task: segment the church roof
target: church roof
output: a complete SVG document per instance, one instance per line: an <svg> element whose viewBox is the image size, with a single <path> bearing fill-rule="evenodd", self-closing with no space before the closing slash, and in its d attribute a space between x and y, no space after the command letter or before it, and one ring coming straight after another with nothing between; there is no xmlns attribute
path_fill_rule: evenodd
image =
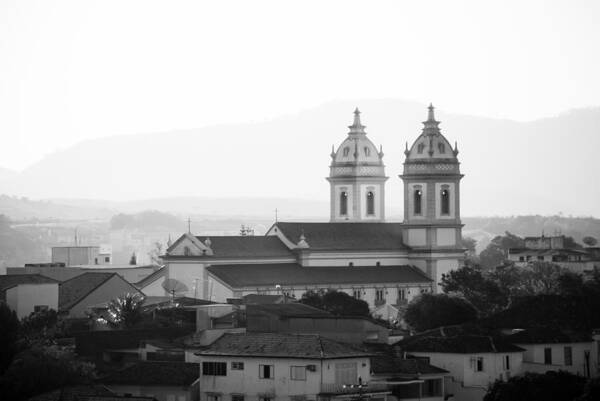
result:
<svg viewBox="0 0 600 401"><path fill-rule="evenodd" d="M417 284L430 284L432 280L423 272L416 267L407 265L391 266L318 266L304 267L294 263L286 264L250 264L216 265L206 268L210 273L218 279L234 288L272 286L279 285L283 286L290 285L336 285L347 284L354 285L388 283Z"/></svg>
<svg viewBox="0 0 600 401"><path fill-rule="evenodd" d="M282 243L280 239L274 236L197 236L196 238L204 243L208 237L210 243L210 247L213 252L213 257L226 258L249 257L292 257L291 251Z"/></svg>
<svg viewBox="0 0 600 401"><path fill-rule="evenodd" d="M403 223L385 223L379 222L367 223L363 222L349 223L322 223L300 222L277 222L274 226L289 240L294 243L298 243L302 234L312 250L404 250L409 249L402 241Z"/></svg>

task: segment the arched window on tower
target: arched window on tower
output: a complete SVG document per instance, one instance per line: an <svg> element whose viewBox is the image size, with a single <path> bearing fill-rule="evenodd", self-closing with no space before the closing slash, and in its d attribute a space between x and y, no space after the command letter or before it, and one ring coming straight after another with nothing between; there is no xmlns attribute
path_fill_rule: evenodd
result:
<svg viewBox="0 0 600 401"><path fill-rule="evenodd" d="M450 193L449 189L445 188L443 188L441 192L441 214L444 215L449 215L450 213Z"/></svg>
<svg viewBox="0 0 600 401"><path fill-rule="evenodd" d="M347 215L347 207L348 195L346 191L342 191L340 194L340 215L344 216Z"/></svg>
<svg viewBox="0 0 600 401"><path fill-rule="evenodd" d="M343 152L343 157L347 157L349 154L349 149L350 151L349 147L344 147Z"/></svg>
<svg viewBox="0 0 600 401"><path fill-rule="evenodd" d="M438 143L438 149L440 154L444 154L445 152L445 147L444 143L440 143L442 142Z"/></svg>
<svg viewBox="0 0 600 401"><path fill-rule="evenodd" d="M368 192L367 193L367 197L366 202L367 200L367 215L371 215L371 216L375 214L375 197L374 192L370 191Z"/></svg>
<svg viewBox="0 0 600 401"><path fill-rule="evenodd" d="M365 145L364 150L365 156L368 156L366 157L370 156L370 151L369 147L366 147Z"/></svg>
<svg viewBox="0 0 600 401"><path fill-rule="evenodd" d="M422 190L420 189L415 189L414 194L413 202L414 206L414 215L421 215L422 213Z"/></svg>
<svg viewBox="0 0 600 401"><path fill-rule="evenodd" d="M419 143L417 147L417 152L418 154L422 154L425 147L425 144L421 143Z"/></svg>

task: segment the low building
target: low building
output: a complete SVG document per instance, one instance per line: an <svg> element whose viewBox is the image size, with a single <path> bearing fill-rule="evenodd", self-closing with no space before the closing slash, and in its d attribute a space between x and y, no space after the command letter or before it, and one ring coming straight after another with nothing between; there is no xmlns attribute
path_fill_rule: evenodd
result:
<svg viewBox="0 0 600 401"><path fill-rule="evenodd" d="M352 345L338 342L316 335L272 333L256 333L236 334L226 333L211 345L197 353L201 361L200 396L201 401L254 401L355 399L365 397L375 400L385 400L389 392L386 385L370 384L371 376L370 358L372 354Z"/></svg>
<svg viewBox="0 0 600 401"><path fill-rule="evenodd" d="M59 291L59 312L71 318L87 318L92 307L96 307L100 304L107 303L116 298L127 293L145 295L122 277L116 273L84 273L64 282L60 284Z"/></svg>
<svg viewBox="0 0 600 401"><path fill-rule="evenodd" d="M532 328L521 330L507 337L507 339L525 350L523 357L523 371L541 373L562 370L586 377L595 376L598 364L594 341L589 333L576 333L553 328Z"/></svg>
<svg viewBox="0 0 600 401"><path fill-rule="evenodd" d="M467 401L481 401L489 386L497 380L506 380L512 376L522 373L522 363L524 349L501 339L482 335L465 335L447 336L442 328L435 331L429 332L425 335L421 335L410 337L395 344L397 351L414 357L427 358L428 363L448 371L451 378L446 389L448 395L453 395L456 400Z"/></svg>
<svg viewBox="0 0 600 401"><path fill-rule="evenodd" d="M82 265L108 265L112 263L112 256L109 250L102 248L99 246L85 246L76 245L72 246L58 246L52 247L52 263L63 263L67 266Z"/></svg>
<svg viewBox="0 0 600 401"><path fill-rule="evenodd" d="M153 265L102 265L96 266L92 265L72 266L67 267L61 264L47 263L49 264L27 264L23 267L11 267L7 268L7 274L39 274L60 281L65 281L85 273L116 273L120 275L127 281L131 283L136 283L146 278L154 273L160 267Z"/></svg>
<svg viewBox="0 0 600 401"><path fill-rule="evenodd" d="M59 282L54 280L40 275L27 274L23 275L0 275L0 302L5 302L11 310L15 311L19 319L29 316L32 312L36 312L51 309L58 310L59 298Z"/></svg>
<svg viewBox="0 0 600 401"><path fill-rule="evenodd" d="M121 395L152 397L159 401L192 401L198 399L199 365L195 363L175 362L136 362L124 369L120 370L98 380L112 391Z"/></svg>

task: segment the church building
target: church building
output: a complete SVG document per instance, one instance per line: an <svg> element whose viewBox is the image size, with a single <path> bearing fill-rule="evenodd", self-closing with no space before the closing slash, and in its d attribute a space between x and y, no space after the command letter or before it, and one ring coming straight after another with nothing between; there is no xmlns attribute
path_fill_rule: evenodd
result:
<svg viewBox="0 0 600 401"><path fill-rule="evenodd" d="M337 149L332 149L329 180L330 186L330 222L275 222L264 236L196 236L186 232L168 248L164 257L165 267L162 277L178 283L182 295L220 302L254 293L263 294L285 294L299 298L308 290L335 289L364 300L373 308L386 304L404 304L422 292L437 292L442 275L461 266L465 251L461 246L460 193L460 174L457 146L453 148L441 132L434 115L434 108L430 105L423 129L410 148L406 146L403 172L399 176L404 187L404 222L385 222L385 187L387 179L381 146L378 150L368 137L357 108L354 112L354 120L345 139ZM155 284L154 291L162 291Z"/></svg>

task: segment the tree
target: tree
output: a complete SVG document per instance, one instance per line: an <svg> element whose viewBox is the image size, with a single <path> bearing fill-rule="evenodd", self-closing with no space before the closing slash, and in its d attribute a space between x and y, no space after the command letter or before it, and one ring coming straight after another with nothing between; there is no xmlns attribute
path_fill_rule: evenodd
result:
<svg viewBox="0 0 600 401"><path fill-rule="evenodd" d="M524 241L522 238L510 233L511 232L506 231L504 236L495 236L490 243L479 255L482 266L488 268L494 268L502 264L507 260L508 250L511 248L520 248L524 247Z"/></svg>
<svg viewBox="0 0 600 401"><path fill-rule="evenodd" d="M369 307L367 302L355 298L344 292L332 290L325 291L323 290L316 291L310 290L303 294L299 302L321 309L325 310L336 315L353 316L370 316Z"/></svg>
<svg viewBox="0 0 600 401"><path fill-rule="evenodd" d="M572 401L583 393L584 385L586 380L582 377L563 371L555 372L551 371L544 374L534 373L526 373L523 375L511 377L508 381L496 381L488 390L482 401L545 401L549 400L558 401Z"/></svg>
<svg viewBox="0 0 600 401"><path fill-rule="evenodd" d="M49 309L49 310L37 312L33 312L28 316L22 319L21 324L21 332L23 337L27 340L29 344L38 343L47 344L52 342L56 337L61 335L63 331L63 326L59 320L58 313L53 309Z"/></svg>
<svg viewBox="0 0 600 401"><path fill-rule="evenodd" d="M19 336L20 325L16 313L9 308L5 303L1 302L0 305L0 376L10 364L19 347L17 343Z"/></svg>
<svg viewBox="0 0 600 401"><path fill-rule="evenodd" d="M587 236L582 239L582 242L586 245L590 247L592 247L596 246L598 242L596 238L589 236Z"/></svg>
<svg viewBox="0 0 600 401"><path fill-rule="evenodd" d="M465 299L445 294L431 294L425 293L417 297L410 302L404 317L405 321L414 329L419 332L443 326L459 324L474 321L477 317L477 311L475 307Z"/></svg>
<svg viewBox="0 0 600 401"><path fill-rule="evenodd" d="M163 262L161 257L164 253L165 248L164 250L163 244L157 241L153 244L153 245L152 249L148 252L148 256L149 256L152 263L159 265L163 265Z"/></svg>
<svg viewBox="0 0 600 401"><path fill-rule="evenodd" d="M115 299L111 300L108 306L108 312L111 319L107 322L112 326L130 328L142 320L142 313L141 309L144 297L137 293L131 294L130 292Z"/></svg>

